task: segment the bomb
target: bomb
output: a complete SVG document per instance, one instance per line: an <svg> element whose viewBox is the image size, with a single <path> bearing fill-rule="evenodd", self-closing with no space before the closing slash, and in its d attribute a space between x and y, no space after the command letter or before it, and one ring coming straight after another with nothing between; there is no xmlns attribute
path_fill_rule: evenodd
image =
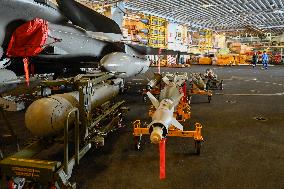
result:
<svg viewBox="0 0 284 189"><path fill-rule="evenodd" d="M78 108L79 104L79 94L78 90L73 92L53 95L49 97L40 99L32 103L28 108L25 114L25 122L26 126L31 133L37 136L43 137L56 135L62 131L65 125L68 114L74 107ZM91 108L93 109L101 105L115 97L119 93L120 85L112 85L105 83L94 86L94 89L91 95ZM74 121L75 117L71 114L70 120L70 124Z"/></svg>

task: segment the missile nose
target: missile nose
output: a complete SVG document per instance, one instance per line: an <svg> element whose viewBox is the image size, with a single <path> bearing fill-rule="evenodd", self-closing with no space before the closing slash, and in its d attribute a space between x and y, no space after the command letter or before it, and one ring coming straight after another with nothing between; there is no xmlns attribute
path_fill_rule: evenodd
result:
<svg viewBox="0 0 284 189"><path fill-rule="evenodd" d="M162 139L162 128L160 127L154 127L152 132L150 136L150 138L151 142L155 144L159 143Z"/></svg>

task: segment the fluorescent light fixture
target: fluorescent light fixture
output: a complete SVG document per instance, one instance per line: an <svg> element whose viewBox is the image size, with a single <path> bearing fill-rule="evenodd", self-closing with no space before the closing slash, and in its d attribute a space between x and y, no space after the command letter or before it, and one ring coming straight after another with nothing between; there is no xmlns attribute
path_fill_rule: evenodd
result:
<svg viewBox="0 0 284 189"><path fill-rule="evenodd" d="M284 11L280 9L281 10L277 9L279 10L274 10L273 13L277 13L280 14L284 13Z"/></svg>
<svg viewBox="0 0 284 189"><path fill-rule="evenodd" d="M203 4L202 6L203 8L207 8L213 6L212 4Z"/></svg>
<svg viewBox="0 0 284 189"><path fill-rule="evenodd" d="M284 28L284 25L278 25L276 26L270 26L262 27L262 29L275 28Z"/></svg>

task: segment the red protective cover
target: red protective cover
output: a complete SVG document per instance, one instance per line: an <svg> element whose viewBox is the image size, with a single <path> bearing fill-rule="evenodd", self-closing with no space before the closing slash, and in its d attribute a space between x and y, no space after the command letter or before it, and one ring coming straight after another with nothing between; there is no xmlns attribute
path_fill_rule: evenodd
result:
<svg viewBox="0 0 284 189"><path fill-rule="evenodd" d="M165 138L161 140L159 144L160 158L160 180L162 180L166 178L166 140Z"/></svg>
<svg viewBox="0 0 284 189"><path fill-rule="evenodd" d="M14 32L12 36L6 53L8 57L29 57L38 55L43 49L43 46L46 42L48 35L48 22L42 19L36 18L35 19L24 24L17 28Z"/></svg>

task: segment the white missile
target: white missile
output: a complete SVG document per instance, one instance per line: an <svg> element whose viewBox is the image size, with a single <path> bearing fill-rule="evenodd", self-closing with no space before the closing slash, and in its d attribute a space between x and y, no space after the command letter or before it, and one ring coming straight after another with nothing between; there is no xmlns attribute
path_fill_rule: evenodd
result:
<svg viewBox="0 0 284 189"><path fill-rule="evenodd" d="M181 84L181 80L175 78L174 82L170 82L167 78L168 77L164 77L163 79L166 84L167 84L160 94L160 101L153 96L150 92L146 92L150 100L156 109L156 110L152 117L152 121L149 125L150 137L151 142L154 143L158 143L166 136L168 132L168 127L173 126L179 129L179 130L183 130L183 126L174 118L174 112L176 107L179 103L180 99L182 98L184 94L180 92L179 88L181 87L177 84Z"/></svg>

